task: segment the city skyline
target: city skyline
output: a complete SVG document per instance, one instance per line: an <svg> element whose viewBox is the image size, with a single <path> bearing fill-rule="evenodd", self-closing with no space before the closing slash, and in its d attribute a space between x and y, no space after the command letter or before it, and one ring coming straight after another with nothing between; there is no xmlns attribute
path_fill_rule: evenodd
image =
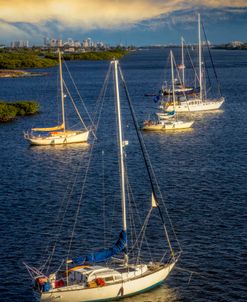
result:
<svg viewBox="0 0 247 302"><path fill-rule="evenodd" d="M44 36L65 40L69 37L81 41L86 37L91 37L96 41L103 41L108 44L115 45L119 44L140 46L147 45L167 44L172 43L177 45L182 34L188 43L196 43L197 20L197 13L200 12L206 28L209 40L216 44L225 43L236 40L247 41L247 4L245 0L210 0L206 1L192 0L183 1L179 0L169 0L165 1L157 0L127 0L122 3L121 1L107 0L102 1L96 0L87 1L71 0L46 0L41 2L32 0L12 0L7 2L0 0L0 22L1 26L0 43L10 44L13 40L28 40L30 45L42 45Z"/></svg>

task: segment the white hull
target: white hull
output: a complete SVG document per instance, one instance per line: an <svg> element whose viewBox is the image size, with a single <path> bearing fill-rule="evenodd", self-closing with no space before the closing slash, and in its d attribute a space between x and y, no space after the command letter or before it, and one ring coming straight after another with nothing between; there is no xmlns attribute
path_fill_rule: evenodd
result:
<svg viewBox="0 0 247 302"><path fill-rule="evenodd" d="M89 131L75 131L73 132L66 132L64 133L62 132L58 134L54 135L42 136L38 136L27 134L25 134L25 138L29 141L31 145L56 145L67 144L76 143L87 142L89 134Z"/></svg>
<svg viewBox="0 0 247 302"><path fill-rule="evenodd" d="M174 115L170 115L164 112L158 112L157 114L156 112L156 117L157 115L158 119L163 120L168 120L174 117Z"/></svg>
<svg viewBox="0 0 247 302"><path fill-rule="evenodd" d="M133 295L150 289L158 285L163 281L164 281L173 268L176 262L170 264L161 268L155 271L149 271L145 274L136 278L116 283L94 288L86 288L82 286L77 285L64 287L58 289L54 289L48 292L42 293L40 301L44 302L58 301L65 302L74 302L97 301L105 301L113 299L118 299Z"/></svg>
<svg viewBox="0 0 247 302"><path fill-rule="evenodd" d="M143 128L141 129L148 131L171 131L178 130L187 129L191 128L194 122L195 121L190 121L186 122L182 121L164 121L160 120L162 121L156 123L152 122L145 124Z"/></svg>
<svg viewBox="0 0 247 302"><path fill-rule="evenodd" d="M189 112L204 111L208 111L215 110L219 109L224 102L224 98L222 97L223 98L212 100L206 100L202 101L201 99L191 99L187 101L179 102L181 103L176 104L176 111L179 112ZM165 109L166 111L170 111L173 110L174 106L173 105L168 105Z"/></svg>

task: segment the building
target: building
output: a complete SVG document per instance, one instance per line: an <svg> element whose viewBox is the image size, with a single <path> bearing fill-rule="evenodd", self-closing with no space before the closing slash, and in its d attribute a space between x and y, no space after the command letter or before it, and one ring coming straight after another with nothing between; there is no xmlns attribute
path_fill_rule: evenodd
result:
<svg viewBox="0 0 247 302"><path fill-rule="evenodd" d="M10 43L10 47L12 48L16 48L29 47L29 41L25 40L16 40L18 41L14 41Z"/></svg>
<svg viewBox="0 0 247 302"><path fill-rule="evenodd" d="M83 48L89 48L93 47L93 43L91 38L86 38L88 39L83 40L82 45Z"/></svg>
<svg viewBox="0 0 247 302"><path fill-rule="evenodd" d="M74 47L76 48L80 48L81 47L81 43L78 41L74 41Z"/></svg>
<svg viewBox="0 0 247 302"><path fill-rule="evenodd" d="M46 47L50 45L50 39L48 37L44 37L44 46Z"/></svg>
<svg viewBox="0 0 247 302"><path fill-rule="evenodd" d="M52 47L57 47L57 40L55 39L50 39L49 46Z"/></svg>
<svg viewBox="0 0 247 302"><path fill-rule="evenodd" d="M238 47L242 46L244 43L240 41L232 41L230 44L231 46L235 48Z"/></svg>

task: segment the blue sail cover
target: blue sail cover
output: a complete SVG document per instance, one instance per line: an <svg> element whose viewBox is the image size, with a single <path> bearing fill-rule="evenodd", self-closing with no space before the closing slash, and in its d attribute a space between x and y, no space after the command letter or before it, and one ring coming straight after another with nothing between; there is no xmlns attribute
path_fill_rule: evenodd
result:
<svg viewBox="0 0 247 302"><path fill-rule="evenodd" d="M166 112L168 116L172 116L175 115L176 111L175 113L175 110L171 111L168 111Z"/></svg>
<svg viewBox="0 0 247 302"><path fill-rule="evenodd" d="M74 264L79 265L85 263L94 263L101 262L108 259L124 250L125 247L127 242L127 235L125 231L123 230L122 230L119 236L119 238L118 240L113 247L90 254L85 256L81 256L73 259L72 260Z"/></svg>

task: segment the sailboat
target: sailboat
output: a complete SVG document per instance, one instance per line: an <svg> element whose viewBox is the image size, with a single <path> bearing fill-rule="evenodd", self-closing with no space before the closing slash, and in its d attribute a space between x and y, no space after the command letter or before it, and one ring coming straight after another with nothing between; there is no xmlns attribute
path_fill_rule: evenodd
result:
<svg viewBox="0 0 247 302"><path fill-rule="evenodd" d="M71 130L67 129L66 125L65 116L65 108L64 103L65 99L64 88L64 83L62 69L61 53L58 50L59 61L59 65L60 87L61 97L62 119L62 123L59 125L54 127L40 128L32 128L30 132L24 132L24 138L29 141L30 145L58 145L65 144L78 143L87 142L89 135L89 131L83 121L80 115L78 110L73 102L75 109L84 128L83 130ZM40 134L34 134L34 132L38 132Z"/></svg>
<svg viewBox="0 0 247 302"><path fill-rule="evenodd" d="M199 66L199 96L196 92L191 98L191 96L185 97L180 100L177 101L176 111L181 112L185 112L204 111L215 110L219 109L224 102L224 97L221 96L217 98L208 98L206 94L205 84L205 80L203 78L204 74L203 73L203 69L202 67L204 63L202 61L202 52L201 29L201 21L200 14L198 14L198 32ZM172 110L173 105L169 102L165 105L165 110L168 111Z"/></svg>
<svg viewBox="0 0 247 302"><path fill-rule="evenodd" d="M177 113L176 98L175 90L174 69L174 58L173 53L174 52L170 51L171 72L172 92L172 102L173 106L170 109L170 111L158 113L156 113L158 119L154 121L150 120L144 121L144 125L142 129L144 130L151 131L175 130L186 129L191 128L194 122L193 120L191 121L185 121L178 119Z"/></svg>
<svg viewBox="0 0 247 302"><path fill-rule="evenodd" d="M100 250L90 254L73 258L66 261L66 269L61 274L61 267L54 273L47 275L37 269L26 264L25 265L33 280L34 288L36 294L41 301L49 302L54 301L68 302L101 301L116 300L146 291L162 283L167 277L174 267L181 253L175 253L168 235L168 231L161 209L161 198L156 185L157 180L149 164L146 165L151 186L150 199L150 209L139 234L138 238L143 238L151 212L156 210L161 218L161 226L167 240L167 247L169 252L165 252L163 258L158 262L145 262L139 258L131 260L129 256L131 248L130 243L127 239L128 230L127 209L126 207L128 198L127 189L128 189L125 150L126 144L124 140L119 89L119 73L120 73L128 101L133 120L145 163L149 163L149 158L138 126L136 118L123 75L117 60L113 60L110 64L111 69L114 74L118 145L120 180L121 213L122 229L116 243L108 249Z"/></svg>
<svg viewBox="0 0 247 302"><path fill-rule="evenodd" d="M183 37L181 37L181 63L177 65L178 70L181 71L181 80L179 80L175 81L174 86L174 90L176 95L187 95L195 93L199 89L189 86L186 85L185 76L185 71L186 67L184 57L184 42L185 42ZM169 96L173 94L171 87L168 86L166 82L166 85L162 85L161 94L163 97Z"/></svg>

